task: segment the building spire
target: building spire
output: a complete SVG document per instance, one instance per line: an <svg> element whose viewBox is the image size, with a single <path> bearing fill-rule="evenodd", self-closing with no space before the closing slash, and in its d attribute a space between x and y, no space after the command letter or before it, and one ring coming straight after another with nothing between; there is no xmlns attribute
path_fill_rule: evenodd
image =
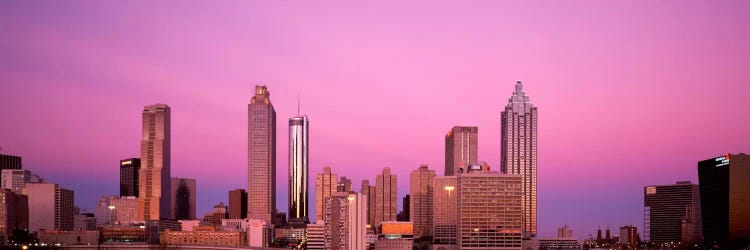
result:
<svg viewBox="0 0 750 250"><path fill-rule="evenodd" d="M522 82L521 80L517 80L516 87L516 91L518 92L522 91Z"/></svg>
<svg viewBox="0 0 750 250"><path fill-rule="evenodd" d="M297 112L298 110L297 115L299 118L300 114L300 95L298 92L298 103Z"/></svg>

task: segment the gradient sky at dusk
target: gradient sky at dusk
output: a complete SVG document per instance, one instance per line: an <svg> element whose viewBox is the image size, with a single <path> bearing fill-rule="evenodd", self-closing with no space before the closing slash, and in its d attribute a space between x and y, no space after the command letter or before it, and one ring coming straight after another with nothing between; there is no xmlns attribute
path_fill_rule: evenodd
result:
<svg viewBox="0 0 750 250"><path fill-rule="evenodd" d="M247 187L247 106L256 84L267 85L278 116L278 206L282 212L286 209L288 118L296 114L298 94L301 100L301 112L311 117L311 182L326 164L336 173L353 179L357 192L363 178L373 179L387 165L399 176L399 196L408 192L408 173L424 162L441 174L444 166L444 135L454 124L479 126L479 158L499 169L500 113L519 78L539 111L539 235L555 237L557 227L568 224L580 240L599 226L643 225L642 186L697 179L697 162L723 153L750 152L750 1L452 1L448 2L252 1L0 1L0 152L24 157L24 167L76 192L76 205L92 210L99 195L118 193L118 160L139 156L141 111L145 104L166 103L172 107L172 176L198 179L198 217L220 201L227 202L227 190Z"/></svg>

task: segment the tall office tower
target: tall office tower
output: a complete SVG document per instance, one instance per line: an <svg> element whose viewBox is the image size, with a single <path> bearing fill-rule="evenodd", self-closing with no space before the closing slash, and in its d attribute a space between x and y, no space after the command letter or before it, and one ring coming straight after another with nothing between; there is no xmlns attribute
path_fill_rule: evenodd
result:
<svg viewBox="0 0 750 250"><path fill-rule="evenodd" d="M657 185L644 187L644 229L643 227L644 240L658 244L672 242L680 242L689 243L702 239L702 229L700 213L701 209L700 202L699 186L688 181L679 181L675 184L667 185Z"/></svg>
<svg viewBox="0 0 750 250"><path fill-rule="evenodd" d="M18 156L6 155L0 154L0 170L9 169L22 169L22 158Z"/></svg>
<svg viewBox="0 0 750 250"><path fill-rule="evenodd" d="M61 188L57 184L39 183L27 183L24 189L24 194L28 196L29 226L30 233L41 229L56 230L72 230L73 226L74 205L74 191Z"/></svg>
<svg viewBox="0 0 750 250"><path fill-rule="evenodd" d="M26 183L30 183L32 175L29 170L13 169L2 169L1 172L0 184L1 183L0 187L8 189L18 194L23 194L23 189Z"/></svg>
<svg viewBox="0 0 750 250"><path fill-rule="evenodd" d="M270 100L270 92L268 92L266 86L256 86L255 95L248 106L248 186L247 190L248 194L248 213L247 218L252 219L259 219L264 221L266 225L271 224L276 206L276 112Z"/></svg>
<svg viewBox="0 0 750 250"><path fill-rule="evenodd" d="M138 181L139 173L141 162L141 158L132 158L128 159L120 160L120 196L133 196L138 197L138 191L139 185Z"/></svg>
<svg viewBox="0 0 750 250"><path fill-rule="evenodd" d="M376 186L369 185L369 180L363 180L361 185L360 192L368 197L368 207L367 224L371 226L367 227L370 231L374 231L375 224L374 226L376 203L377 199L376 194Z"/></svg>
<svg viewBox="0 0 750 250"><path fill-rule="evenodd" d="M559 228L558 229L558 236L556 236L560 239L573 238L573 231L569 229L567 225L563 226L565 227Z"/></svg>
<svg viewBox="0 0 750 250"><path fill-rule="evenodd" d="M445 135L445 169L444 176L453 176L458 168L467 166L468 165L478 163L478 127L473 127L455 126Z"/></svg>
<svg viewBox="0 0 750 250"><path fill-rule="evenodd" d="M433 232L434 236L434 243L439 244L456 245L457 211L458 207L457 202L457 176L446 176L444 177L435 177L434 205L434 214L433 219L434 228Z"/></svg>
<svg viewBox="0 0 750 250"><path fill-rule="evenodd" d="M429 170L427 165L422 165L410 173L410 219L413 223L413 238L418 239L424 236L433 236L433 224L434 218L433 214L434 204L433 205L435 182L436 174L434 170Z"/></svg>
<svg viewBox="0 0 750 250"><path fill-rule="evenodd" d="M700 197L703 228L704 242L717 242L722 248L737 249L750 244L750 156L742 154L730 154L698 162L698 166Z"/></svg>
<svg viewBox="0 0 750 250"><path fill-rule="evenodd" d="M514 92L504 110L501 114L501 173L516 174L523 176L523 225L525 238L536 236L537 230L537 108L530 103L529 98L523 91L521 81L517 81Z"/></svg>
<svg viewBox="0 0 750 250"><path fill-rule="evenodd" d="M522 176L505 174L490 171L477 165L471 165L467 171L458 175L458 193L458 219L457 242L459 249L521 249L523 227L521 219L522 211Z"/></svg>
<svg viewBox="0 0 750 250"><path fill-rule="evenodd" d="M28 201L25 195L16 193L9 189L0 188L0 244L4 245L9 243L9 236L11 236L16 229L22 230L23 229L28 229Z"/></svg>
<svg viewBox="0 0 750 250"><path fill-rule="evenodd" d="M170 218L178 220L188 220L196 218L196 179L180 178L172 178L171 180L171 207L172 209Z"/></svg>
<svg viewBox="0 0 750 250"><path fill-rule="evenodd" d="M345 176L341 176L340 180L337 185L336 191L339 192L345 192L347 193L352 191L352 183L351 179L346 178Z"/></svg>
<svg viewBox="0 0 750 250"><path fill-rule="evenodd" d="M247 192L243 189L237 189L229 191L229 219L245 219L247 215Z"/></svg>
<svg viewBox="0 0 750 250"><path fill-rule="evenodd" d="M638 235L636 226L628 225L626 226L620 227L619 243L627 245L630 248L634 248L634 249L638 247Z"/></svg>
<svg viewBox="0 0 750 250"><path fill-rule="evenodd" d="M346 237L347 231L346 225L347 201L344 197L335 194L334 196L325 198L324 210L325 208L324 216L326 237L325 242L325 249L336 250L346 250Z"/></svg>
<svg viewBox="0 0 750 250"><path fill-rule="evenodd" d="M316 210L316 220L323 220L324 216L324 206L326 198L332 197L336 194L337 188L337 175L331 172L331 167L325 166L322 173L316 175L316 204L315 202Z"/></svg>
<svg viewBox="0 0 750 250"><path fill-rule="evenodd" d="M397 221L397 176L390 173L390 168L387 167L383 169L381 174L377 175L376 180L376 194L375 196L377 200L375 206L375 214L374 225L376 226L384 221Z"/></svg>
<svg viewBox="0 0 750 250"><path fill-rule="evenodd" d="M288 220L290 224L297 226L303 226L309 222L308 213L308 193L309 149L309 121L307 116L296 116L289 119L289 207Z"/></svg>
<svg viewBox="0 0 750 250"><path fill-rule="evenodd" d="M154 104L156 105L145 106L142 115L141 165L138 178L139 182L139 194L138 199L139 215L139 220L151 220L168 219L171 215L171 189L170 185L171 137L171 115L170 107L165 104Z"/></svg>

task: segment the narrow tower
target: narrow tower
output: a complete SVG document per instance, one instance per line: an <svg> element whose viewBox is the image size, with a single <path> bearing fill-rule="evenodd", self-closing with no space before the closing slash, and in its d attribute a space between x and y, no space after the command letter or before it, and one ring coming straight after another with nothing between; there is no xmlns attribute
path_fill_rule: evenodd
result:
<svg viewBox="0 0 750 250"><path fill-rule="evenodd" d="M532 105L523 90L521 81L517 81L514 91L501 115L501 172L508 174L517 174L522 176L522 188L523 194L522 205L523 209L522 220L524 235L525 238L536 236L537 228L537 108Z"/></svg>
<svg viewBox="0 0 750 250"><path fill-rule="evenodd" d="M255 96L252 97L251 102L248 106L248 159L247 218L263 220L267 224L271 223L275 207L276 193L276 112L270 100L270 93L265 86L256 86Z"/></svg>
<svg viewBox="0 0 750 250"><path fill-rule="evenodd" d="M309 149L309 121L307 116L297 116L289 118L289 211L288 216L290 224L294 225L303 226L309 222L308 213L308 193Z"/></svg>

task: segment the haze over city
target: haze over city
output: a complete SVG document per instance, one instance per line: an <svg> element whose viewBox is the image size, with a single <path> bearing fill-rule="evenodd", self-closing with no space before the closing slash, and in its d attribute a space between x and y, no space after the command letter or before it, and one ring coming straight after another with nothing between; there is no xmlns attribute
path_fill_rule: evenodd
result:
<svg viewBox="0 0 750 250"><path fill-rule="evenodd" d="M399 176L399 199L409 191L408 174L422 163L441 174L444 164L445 134L455 125L478 126L479 159L500 170L500 116L519 79L532 103L539 108L538 171L539 235L551 236L566 223L580 240L605 226L643 225L643 186L687 180L697 183L697 162L723 154L746 152L750 149L750 85L747 57L750 53L749 2L737 1L550 2L523 4L506 1L374 3L330 2L182 2L178 5L169 2L1 1L0 8L0 153L23 156L24 167L75 192L76 205L92 211L101 195L118 193L118 160L140 156L141 116L144 105L163 102L171 106L172 176L197 179L197 214L210 211L212 206L226 199L228 190L247 187L247 106L258 84L267 86L277 113L277 207L283 212L287 206L287 119L299 113L310 119L310 179L327 165L357 185L365 178L373 182L384 166Z"/></svg>

